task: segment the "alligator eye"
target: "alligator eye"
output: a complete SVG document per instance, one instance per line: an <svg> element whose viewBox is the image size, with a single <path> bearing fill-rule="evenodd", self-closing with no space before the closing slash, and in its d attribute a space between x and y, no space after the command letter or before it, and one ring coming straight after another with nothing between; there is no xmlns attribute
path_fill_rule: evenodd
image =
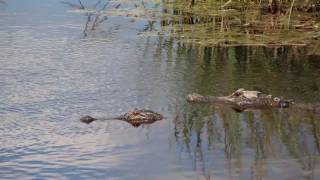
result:
<svg viewBox="0 0 320 180"><path fill-rule="evenodd" d="M276 102L279 102L280 100L280 98L276 97L272 99Z"/></svg>

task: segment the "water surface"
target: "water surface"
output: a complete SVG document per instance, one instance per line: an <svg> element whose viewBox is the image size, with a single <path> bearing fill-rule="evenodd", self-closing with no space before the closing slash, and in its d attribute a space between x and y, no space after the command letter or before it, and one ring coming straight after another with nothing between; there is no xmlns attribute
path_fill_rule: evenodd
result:
<svg viewBox="0 0 320 180"><path fill-rule="evenodd" d="M0 4L0 144L0 177L6 179L56 178L61 179L95 178L100 179L112 178L117 179L279 179L316 179L320 177L320 129L319 114L292 108L288 109L260 110L237 113L227 107L204 105L192 105L185 103L184 96L191 92L214 95L226 95L240 87L261 90L277 96L295 99L297 103L315 103L320 101L320 65L319 56L307 54L307 49L290 47L269 48L265 47L248 47L216 48L178 42L174 39L160 36L150 36L140 35L146 22L142 20L134 21L130 18L118 17L109 18L94 31L83 33L87 18L84 13L75 13L66 5L54 0L32 0L26 1L8 0ZM155 123L135 128L121 121L97 122L88 125L78 122L81 115L117 115L136 107L152 109L162 113L167 119ZM85 5L90 5L89 0Z"/></svg>

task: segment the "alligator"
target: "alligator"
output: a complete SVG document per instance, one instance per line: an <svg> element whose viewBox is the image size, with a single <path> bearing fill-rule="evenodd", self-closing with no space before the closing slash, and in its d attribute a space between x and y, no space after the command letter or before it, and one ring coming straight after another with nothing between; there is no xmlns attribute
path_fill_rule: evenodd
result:
<svg viewBox="0 0 320 180"><path fill-rule="evenodd" d="M212 103L225 104L229 105L235 110L241 112L247 109L251 109L272 108L287 108L294 102L291 100L286 100L282 98L276 97L272 97L272 95L268 95L263 93L259 91L247 90L241 88L230 94L232 95L218 97L214 96L204 96L196 93L190 94L186 96L186 100L189 102L200 103Z"/></svg>
<svg viewBox="0 0 320 180"><path fill-rule="evenodd" d="M161 120L164 118L161 114L154 112L150 110L144 109L135 109L131 111L130 111L119 116L111 117L109 117L95 118L87 115L80 118L80 121L85 123L89 124L94 121L98 120L102 121L107 120L121 120L129 123L135 127L139 127L142 124L150 124L155 122L156 121Z"/></svg>

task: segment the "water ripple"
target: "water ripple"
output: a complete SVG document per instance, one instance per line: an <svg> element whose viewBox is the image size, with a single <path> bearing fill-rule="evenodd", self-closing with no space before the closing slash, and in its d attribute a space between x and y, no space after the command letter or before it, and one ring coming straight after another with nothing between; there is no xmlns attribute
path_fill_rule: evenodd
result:
<svg viewBox="0 0 320 180"><path fill-rule="evenodd" d="M130 26L125 18L111 18L95 31L84 37L82 32L87 18L81 14L68 13L66 6L54 0L39 1L33 0L26 2L14 0L6 2L11 5L0 13L0 60L0 177L6 179L104 179L108 178L121 179L202 179L212 177L220 179L231 178L250 179L255 175L263 177L290 178L319 177L319 129L318 116L307 112L278 110L236 113L230 109L216 106L192 105L186 103L184 98L186 94L193 92L217 95L224 95L239 87L250 88L261 88L273 94L282 94L313 102L319 100L319 80L317 72L312 70L306 60L296 66L291 63L290 68L302 69L301 74L279 72L281 61L275 62L260 54L245 56L246 63L238 62L234 49L217 49L229 56L220 58L215 49L180 44L163 37L136 37L138 29ZM121 114L135 108L148 108L162 113L167 119L152 124L135 128L123 121L94 122L88 125L80 122L79 118L84 115L101 116L113 116ZM259 62L268 68L261 69ZM308 90L309 85L313 90Z"/></svg>

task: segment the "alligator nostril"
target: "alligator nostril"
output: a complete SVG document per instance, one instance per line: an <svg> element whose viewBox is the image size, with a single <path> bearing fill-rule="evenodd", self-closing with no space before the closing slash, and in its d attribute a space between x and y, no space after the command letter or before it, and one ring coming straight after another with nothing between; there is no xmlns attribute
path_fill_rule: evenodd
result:
<svg viewBox="0 0 320 180"><path fill-rule="evenodd" d="M281 102L279 103L281 108L285 108L289 107L289 102Z"/></svg>

